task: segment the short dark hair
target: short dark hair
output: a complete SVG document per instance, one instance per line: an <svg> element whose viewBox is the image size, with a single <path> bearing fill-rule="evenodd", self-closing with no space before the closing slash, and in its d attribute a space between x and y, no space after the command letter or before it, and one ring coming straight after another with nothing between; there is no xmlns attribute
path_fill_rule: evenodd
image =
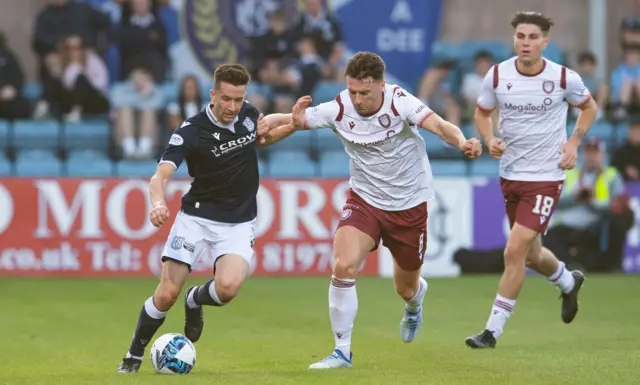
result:
<svg viewBox="0 0 640 385"><path fill-rule="evenodd" d="M483 60L493 60L493 56L489 51L481 50L476 53L474 57L474 61Z"/></svg>
<svg viewBox="0 0 640 385"><path fill-rule="evenodd" d="M216 68L214 75L214 86L216 90L220 88L220 83L223 82L231 84L235 86L248 85L250 80L250 76L247 70L243 65L237 64L222 64Z"/></svg>
<svg viewBox="0 0 640 385"><path fill-rule="evenodd" d="M580 64L589 63L595 65L597 64L597 59L595 55L591 52L587 51L585 51L578 54L578 60L577 58L578 64Z"/></svg>
<svg viewBox="0 0 640 385"><path fill-rule="evenodd" d="M553 20L541 13L533 12L517 12L514 16L511 22L512 27L515 28L521 24L531 24L536 25L540 28L543 33L548 33L550 29L554 24Z"/></svg>
<svg viewBox="0 0 640 385"><path fill-rule="evenodd" d="M382 58L377 54L370 52L358 52L348 61L345 72L346 76L359 80L371 78L377 81L383 80L386 66Z"/></svg>

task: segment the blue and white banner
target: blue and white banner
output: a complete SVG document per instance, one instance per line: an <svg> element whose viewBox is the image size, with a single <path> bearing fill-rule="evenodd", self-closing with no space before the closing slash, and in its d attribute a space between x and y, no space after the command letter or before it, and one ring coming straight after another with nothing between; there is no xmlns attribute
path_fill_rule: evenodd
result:
<svg viewBox="0 0 640 385"><path fill-rule="evenodd" d="M438 39L442 7L442 0L334 0L332 3L335 14L341 25L348 49L352 51L371 51L377 53L385 60L389 74L411 88L416 87L420 77L428 67L431 57L431 46Z"/></svg>
<svg viewBox="0 0 640 385"><path fill-rule="evenodd" d="M438 36L443 0L328 0L327 4L341 25L348 52L371 51L381 55L387 64L388 74L410 87L415 87L420 77L429 65L432 45ZM204 82L210 82L212 73L216 66L223 63L244 62L249 47L247 37L265 33L268 28L268 14L275 9L284 8L290 20L294 20L303 8L303 1L295 0L171 0L171 4L179 13L181 39L169 48L173 61L173 78L179 79L188 74L194 74Z"/></svg>

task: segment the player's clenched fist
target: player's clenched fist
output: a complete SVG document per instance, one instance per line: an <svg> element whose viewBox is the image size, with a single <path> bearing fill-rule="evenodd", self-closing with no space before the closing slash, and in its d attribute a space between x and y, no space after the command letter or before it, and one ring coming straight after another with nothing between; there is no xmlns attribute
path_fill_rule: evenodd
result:
<svg viewBox="0 0 640 385"><path fill-rule="evenodd" d="M150 220L153 225L157 227L161 227L170 217L170 210L166 206L165 202L159 202L154 205L150 214Z"/></svg>
<svg viewBox="0 0 640 385"><path fill-rule="evenodd" d="M292 124L297 130L301 130L305 129L305 115L306 109L311 103L313 99L309 96L304 96L299 98L295 105L293 106L292 111Z"/></svg>
<svg viewBox="0 0 640 385"><path fill-rule="evenodd" d="M482 153L482 145L480 141L475 138L471 138L473 139L466 140L461 147L461 151L468 157L472 159L479 157Z"/></svg>
<svg viewBox="0 0 640 385"><path fill-rule="evenodd" d="M568 141L562 146L561 151L563 155L558 165L560 169L566 170L570 170L575 168L577 160L577 146L570 141Z"/></svg>
<svg viewBox="0 0 640 385"><path fill-rule="evenodd" d="M506 149L506 147L501 140L497 138L493 138L488 145L490 151L490 155L494 158L499 160Z"/></svg>

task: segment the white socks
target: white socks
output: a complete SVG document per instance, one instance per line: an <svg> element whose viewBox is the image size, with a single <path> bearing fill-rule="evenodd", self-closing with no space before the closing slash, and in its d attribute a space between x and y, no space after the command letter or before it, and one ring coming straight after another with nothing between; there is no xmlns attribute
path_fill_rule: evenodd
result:
<svg viewBox="0 0 640 385"><path fill-rule="evenodd" d="M351 336L354 322L357 312L358 302L354 279L343 279L332 276L332 280L329 290L329 305L331 325L335 340L336 348L340 350L348 359L350 355Z"/></svg>
<svg viewBox="0 0 640 385"><path fill-rule="evenodd" d="M406 302L406 307L409 312L416 313L421 309L423 300L428 288L428 285L425 279L419 276L419 285L418 290L414 297L410 300Z"/></svg>
<svg viewBox="0 0 640 385"><path fill-rule="evenodd" d="M500 336L506 323L513 311L517 300L508 299L498 294L493 304L489 318L486 325L486 329L490 331L496 339Z"/></svg>
<svg viewBox="0 0 640 385"><path fill-rule="evenodd" d="M574 278L571 272L567 270L564 263L560 261L558 267L557 271L552 275L547 278L549 282L556 286L562 293L568 293L573 289L575 282Z"/></svg>

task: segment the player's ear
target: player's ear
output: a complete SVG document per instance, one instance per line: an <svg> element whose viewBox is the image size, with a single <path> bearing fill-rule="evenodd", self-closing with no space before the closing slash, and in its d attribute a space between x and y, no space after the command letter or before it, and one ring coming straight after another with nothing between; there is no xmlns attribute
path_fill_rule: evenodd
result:
<svg viewBox="0 0 640 385"><path fill-rule="evenodd" d="M545 35L543 39L543 49L547 48L549 42L549 38L548 35Z"/></svg>
<svg viewBox="0 0 640 385"><path fill-rule="evenodd" d="M213 101L215 97L215 93L214 89L211 89L210 92L210 97L212 101Z"/></svg>

